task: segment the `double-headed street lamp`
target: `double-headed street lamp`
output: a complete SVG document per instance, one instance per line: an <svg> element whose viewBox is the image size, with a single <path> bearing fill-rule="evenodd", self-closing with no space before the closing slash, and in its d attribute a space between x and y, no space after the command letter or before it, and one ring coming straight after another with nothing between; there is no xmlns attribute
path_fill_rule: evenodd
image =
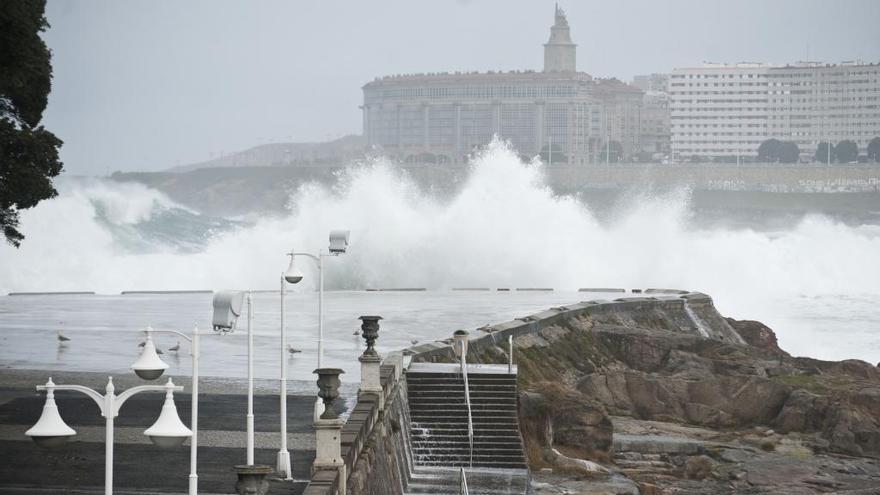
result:
<svg viewBox="0 0 880 495"><path fill-rule="evenodd" d="M134 395L142 392L153 391L166 392L166 398L159 417L153 425L144 432L156 446L167 448L179 446L188 438L193 436L193 432L184 425L178 415L173 399L173 392L183 390L183 386L175 386L170 378L164 386L156 385L146 385L133 387L117 395L113 382L110 376L103 395L93 389L79 385L56 385L50 377L45 385L37 386L37 390L46 390L46 401L41 416L36 424L25 433L39 445L46 447L54 447L62 444L77 433L63 421L58 411L54 398L55 391L77 391L85 394L94 400L98 406L102 416L106 418L105 437L105 495L113 495L113 485L114 420L125 401Z"/></svg>
<svg viewBox="0 0 880 495"><path fill-rule="evenodd" d="M123 403L134 394L146 391L166 391L166 400L159 417L153 426L144 432L156 446L167 448L180 446L187 438L191 438L190 454L189 495L197 495L198 382L199 378L200 334L195 327L191 336L172 330L155 330L147 326L143 352L130 368L143 380L156 380L170 367L158 355L152 336L153 332L172 333L190 342L192 359L191 430L182 423L173 400L172 391L182 391L183 387L173 385L171 378L165 386L151 385L135 387L115 396L112 378L108 381L105 396L85 386L74 385L55 385L50 378L46 385L37 387L38 390L47 390L47 397L42 414L36 425L25 433L39 445L49 447L61 445L76 432L62 421L54 400L54 390L72 390L84 393L97 402L102 415L106 418L105 494L112 495L113 441L113 421ZM232 331L240 314L243 297L242 292L218 292L214 298L213 328L218 331ZM252 464L253 440L252 404L249 396L249 459Z"/></svg>
<svg viewBox="0 0 880 495"><path fill-rule="evenodd" d="M281 337L281 373L280 412L281 446L277 458L276 471L286 479L292 479L289 451L287 449L286 387L287 377L287 363L286 358L288 350L285 327L285 307L286 283L297 284L304 278L304 273L295 265L295 257L304 256L314 261L317 265L319 278L318 319L318 368L323 368L323 258L329 256L337 256L346 252L349 242L350 232L346 230L332 230L329 235L329 247L326 253L320 252L316 255L292 250L287 254L290 258L289 266L281 277L280 331ZM323 401L318 397L315 404L314 416L316 420L324 412Z"/></svg>

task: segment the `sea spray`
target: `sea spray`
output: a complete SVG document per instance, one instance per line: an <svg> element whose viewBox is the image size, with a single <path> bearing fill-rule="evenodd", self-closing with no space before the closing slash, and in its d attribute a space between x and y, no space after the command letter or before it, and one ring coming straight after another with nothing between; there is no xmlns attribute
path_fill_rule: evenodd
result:
<svg viewBox="0 0 880 495"><path fill-rule="evenodd" d="M169 235L133 246L122 234L135 232L145 239L144 225L168 222L213 224L156 191L140 185L100 181L70 184L59 197L22 212L22 228L27 237L21 248L0 247L0 287L1 291L88 290L109 293L132 289L273 288L290 249L316 252L325 247L328 230L342 228L352 230L350 253L327 263L327 288L404 287L447 288L465 286L513 287L542 286L569 289L585 286L680 287L711 293L723 306L745 315L749 305L766 296L784 294L880 294L880 226L846 226L821 216L810 216L785 231L761 232L748 229L698 229L691 224L688 189L657 195L638 194L616 208L611 221L599 221L576 196L556 195L545 183L540 162L523 163L504 143L494 142L473 160L469 176L452 197L440 198L427 194L389 161L377 158L347 169L333 188L308 183L291 195L289 216L263 219L251 224L218 224L186 242L185 248ZM307 282L295 290L310 290Z"/></svg>

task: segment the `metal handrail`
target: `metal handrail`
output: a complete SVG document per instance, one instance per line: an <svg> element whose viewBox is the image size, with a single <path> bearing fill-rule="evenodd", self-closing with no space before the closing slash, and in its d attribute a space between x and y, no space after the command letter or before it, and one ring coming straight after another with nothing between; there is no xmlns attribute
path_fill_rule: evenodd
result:
<svg viewBox="0 0 880 495"><path fill-rule="evenodd" d="M513 358L513 337L512 335L508 337L509 351L508 374L512 374Z"/></svg>
<svg viewBox="0 0 880 495"><path fill-rule="evenodd" d="M468 375L466 365L466 352L461 352L461 371L463 376L465 397L468 415L468 427L469 449L470 456L469 459L469 466L473 468L473 449L474 437L471 402L469 392Z"/></svg>
<svg viewBox="0 0 880 495"><path fill-rule="evenodd" d="M463 467L460 470L460 495L469 495L469 491L465 471Z"/></svg>

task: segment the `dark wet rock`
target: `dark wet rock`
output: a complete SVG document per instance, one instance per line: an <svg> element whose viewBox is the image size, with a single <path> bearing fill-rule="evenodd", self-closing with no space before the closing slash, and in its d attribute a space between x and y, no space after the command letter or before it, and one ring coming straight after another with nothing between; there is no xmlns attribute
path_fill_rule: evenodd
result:
<svg viewBox="0 0 880 495"><path fill-rule="evenodd" d="M603 461L603 453L609 453L616 468L652 493L813 493L864 489L880 485L880 448L880 368L858 360L834 362L792 357L779 347L774 331L759 322L722 319L708 301L690 301L703 324L708 324L710 338L701 337L691 327L694 320L631 304L631 314L620 309L557 322L551 331L516 338L521 389L537 393L521 395L521 422L525 436L539 441L542 448L556 444L566 456ZM611 453L607 452L612 428L605 424L606 413L645 425L640 431L616 432ZM837 454L855 456L851 468Z"/></svg>
<svg viewBox="0 0 880 495"><path fill-rule="evenodd" d="M588 399L582 394L553 383L546 383L539 388L542 392L521 392L519 400L519 410L520 420L528 450L544 452L551 447L566 447L577 453L579 458L601 461L607 459L612 445L612 436L613 426L604 407Z"/></svg>
<svg viewBox="0 0 880 495"><path fill-rule="evenodd" d="M725 318L728 323L742 338L746 343L753 347L770 353L776 355L789 356L789 354L780 348L775 333L768 327L761 322L749 320L737 320L730 318Z"/></svg>
<svg viewBox="0 0 880 495"><path fill-rule="evenodd" d="M685 474L688 479L702 480L707 478L712 475L712 470L714 463L710 458L704 455L700 455L698 456L693 456L688 458L685 464Z"/></svg>

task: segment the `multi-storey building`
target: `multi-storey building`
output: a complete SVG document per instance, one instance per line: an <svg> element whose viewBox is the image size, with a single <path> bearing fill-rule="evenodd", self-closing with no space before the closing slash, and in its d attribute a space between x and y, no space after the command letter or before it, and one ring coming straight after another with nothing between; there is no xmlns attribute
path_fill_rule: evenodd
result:
<svg viewBox="0 0 880 495"><path fill-rule="evenodd" d="M540 154L556 163L584 164L597 161L606 141L620 141L627 156L639 151L639 114L642 103L642 91L616 80L600 80L576 70L576 46L571 39L569 26L564 12L557 7L549 41L544 46L544 70L476 73L439 73L389 76L376 79L364 86L363 127L368 146L401 160L446 163L463 163L471 152L489 143L494 135L510 141L522 156L530 157Z"/></svg>
<svg viewBox="0 0 880 495"><path fill-rule="evenodd" d="M670 116L673 154L680 159L693 157L712 158L754 157L761 142L773 138L797 143L804 158L811 157L820 142L828 141L835 143L845 139L855 141L863 152L872 137L880 135L880 66L851 63L832 65L805 63L789 66L773 66L766 64L741 63L737 64L706 64L702 67L674 69L669 79Z"/></svg>

